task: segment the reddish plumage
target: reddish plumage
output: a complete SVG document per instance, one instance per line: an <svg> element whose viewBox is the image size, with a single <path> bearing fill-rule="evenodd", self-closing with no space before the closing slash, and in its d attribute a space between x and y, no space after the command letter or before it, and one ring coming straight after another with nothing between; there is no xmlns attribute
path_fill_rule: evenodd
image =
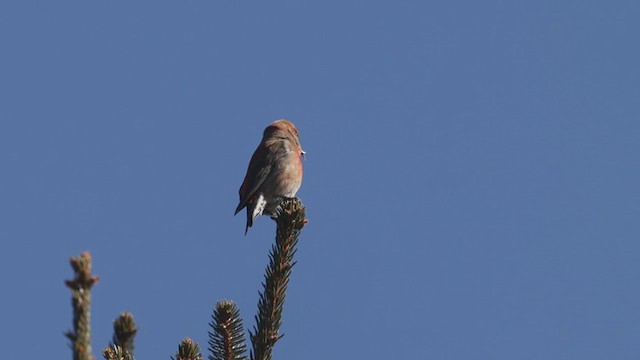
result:
<svg viewBox="0 0 640 360"><path fill-rule="evenodd" d="M261 215L273 215L281 201L286 198L294 197L301 185L303 172L301 157L305 154L301 147L297 128L288 120L280 119L271 124L264 130L263 139L255 151L250 161L247 172L239 191L240 200L234 214L246 207L247 211L247 218L245 234L252 225L255 218Z"/></svg>

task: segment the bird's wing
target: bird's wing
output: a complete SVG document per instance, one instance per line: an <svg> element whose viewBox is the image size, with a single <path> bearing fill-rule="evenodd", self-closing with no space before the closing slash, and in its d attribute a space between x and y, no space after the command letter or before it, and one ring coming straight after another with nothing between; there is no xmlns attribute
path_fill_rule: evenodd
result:
<svg viewBox="0 0 640 360"><path fill-rule="evenodd" d="M244 181L239 190L240 202L235 211L235 215L246 206L270 174L273 168L270 159L273 157L265 156L263 155L261 150L267 150L265 149L258 148L252 157Z"/></svg>

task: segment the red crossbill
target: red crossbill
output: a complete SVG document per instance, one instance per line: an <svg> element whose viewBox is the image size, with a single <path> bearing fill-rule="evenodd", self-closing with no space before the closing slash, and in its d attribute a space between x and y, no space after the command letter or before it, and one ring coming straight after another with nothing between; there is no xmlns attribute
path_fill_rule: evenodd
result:
<svg viewBox="0 0 640 360"><path fill-rule="evenodd" d="M239 191L240 200L234 215L246 207L247 211L247 218L245 234L252 225L254 220L261 215L273 215L283 199L294 197L301 185L303 173L303 167L301 158L305 153L301 147L297 128L288 120L282 119L274 122L265 128L262 140L251 158L246 175Z"/></svg>

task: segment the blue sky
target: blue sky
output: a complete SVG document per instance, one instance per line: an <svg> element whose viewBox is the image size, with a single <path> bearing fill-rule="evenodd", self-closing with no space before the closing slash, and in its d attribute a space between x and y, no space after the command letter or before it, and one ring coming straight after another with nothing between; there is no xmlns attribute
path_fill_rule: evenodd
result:
<svg viewBox="0 0 640 360"><path fill-rule="evenodd" d="M268 123L283 117L297 124L307 156L301 196L310 222L303 232L285 307L283 338L275 347L275 359L392 359L636 359L640 353L640 224L640 66L640 4L635 1L251 1L111 2L5 0L0 3L0 219L0 276L4 289L0 309L0 345L57 359L71 356L63 332L71 327L70 294L62 282L71 276L68 258L88 249L94 255L94 270L102 279L94 289L93 330L96 354L110 341L112 320L122 311L132 311L140 328L135 347L138 359L169 359L181 339L189 335L205 349L211 310L219 298L237 301L247 328L252 327L260 284L274 234L274 222L263 216L245 238L243 216L232 217L248 161Z"/></svg>

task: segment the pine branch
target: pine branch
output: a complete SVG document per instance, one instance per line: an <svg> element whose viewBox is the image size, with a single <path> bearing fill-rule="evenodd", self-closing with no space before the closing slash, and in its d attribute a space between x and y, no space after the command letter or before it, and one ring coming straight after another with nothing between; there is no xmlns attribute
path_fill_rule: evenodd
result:
<svg viewBox="0 0 640 360"><path fill-rule="evenodd" d="M186 338L179 343L178 351L173 359L174 360L203 360L200 350L199 345L191 340L190 338Z"/></svg>
<svg viewBox="0 0 640 360"><path fill-rule="evenodd" d="M116 345L121 348L123 352L128 353L132 355L134 347L134 339L138 329L135 324L132 313L125 312L120 314L114 322L114 334L112 340L112 345Z"/></svg>
<svg viewBox="0 0 640 360"><path fill-rule="evenodd" d="M102 354L105 360L134 360L133 355L129 352L125 351L124 349L117 345L110 345L109 347L105 347Z"/></svg>
<svg viewBox="0 0 640 360"><path fill-rule="evenodd" d="M258 313L255 318L256 324L250 335L252 342L251 360L271 360L273 346L284 335L278 333L282 322L282 314L289 278L292 268L295 264L294 257L299 234L307 221L305 217L305 208L298 198L284 200L274 218L277 224L276 241L272 248L269 256L270 262L265 275L264 289L260 294L258 306Z"/></svg>
<svg viewBox="0 0 640 360"><path fill-rule="evenodd" d="M65 335L70 339L74 360L92 360L96 358L92 355L91 341L90 322L91 287L99 281L98 277L91 274L91 256L89 252L84 252L80 256L71 258L70 263L74 271L75 275L74 279L64 282L72 291L73 325L73 331L68 331Z"/></svg>
<svg viewBox="0 0 640 360"><path fill-rule="evenodd" d="M212 316L212 322L209 324L213 331L209 333L209 351L213 354L208 357L209 360L245 360L246 346L244 342L244 331L238 308L234 302L223 300L217 303Z"/></svg>

